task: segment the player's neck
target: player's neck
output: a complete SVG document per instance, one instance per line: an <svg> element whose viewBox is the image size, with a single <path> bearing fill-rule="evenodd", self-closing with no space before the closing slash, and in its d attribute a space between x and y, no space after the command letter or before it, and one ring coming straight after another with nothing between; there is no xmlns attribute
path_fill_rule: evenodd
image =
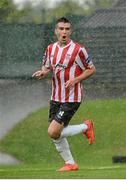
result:
<svg viewBox="0 0 126 180"><path fill-rule="evenodd" d="M69 41L63 42L58 41L59 46L62 47L63 47L70 43L71 39L67 40Z"/></svg>

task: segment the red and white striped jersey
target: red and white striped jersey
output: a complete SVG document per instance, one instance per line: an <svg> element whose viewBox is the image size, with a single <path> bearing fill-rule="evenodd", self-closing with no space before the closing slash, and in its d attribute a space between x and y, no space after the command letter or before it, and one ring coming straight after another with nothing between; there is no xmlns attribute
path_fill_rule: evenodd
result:
<svg viewBox="0 0 126 180"><path fill-rule="evenodd" d="M81 82L77 83L73 88L65 88L65 83L70 79L72 79L80 75L85 69L89 68L93 65L92 61L85 48L81 46L81 45L70 40L70 41L66 46L62 47L59 46L58 42L49 45L46 50L43 59L43 65L46 67L51 69L52 71L52 91L51 100L57 101L60 102L81 102L82 100L83 95Z"/></svg>

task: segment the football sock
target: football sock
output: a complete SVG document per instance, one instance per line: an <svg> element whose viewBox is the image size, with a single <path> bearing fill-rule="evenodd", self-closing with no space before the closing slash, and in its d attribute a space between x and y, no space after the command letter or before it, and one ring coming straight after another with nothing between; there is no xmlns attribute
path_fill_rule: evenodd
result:
<svg viewBox="0 0 126 180"><path fill-rule="evenodd" d="M62 129L64 130L62 130L60 138L71 136L81 133L81 132L85 132L87 129L88 128L86 124L82 123L84 124L76 125L69 125L66 127Z"/></svg>
<svg viewBox="0 0 126 180"><path fill-rule="evenodd" d="M75 162L72 155L70 150L69 145L66 138L60 138L56 140L53 140L54 143L56 148L60 155L62 157L66 164L74 164Z"/></svg>

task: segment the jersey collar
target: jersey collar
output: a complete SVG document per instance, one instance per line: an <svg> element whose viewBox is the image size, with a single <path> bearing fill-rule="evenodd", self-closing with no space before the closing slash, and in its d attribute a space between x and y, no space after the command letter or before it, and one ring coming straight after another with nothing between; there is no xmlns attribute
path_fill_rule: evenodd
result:
<svg viewBox="0 0 126 180"><path fill-rule="evenodd" d="M69 46L73 41L72 42L71 38L65 46L60 46L58 42L57 43L57 44L59 48L65 48Z"/></svg>

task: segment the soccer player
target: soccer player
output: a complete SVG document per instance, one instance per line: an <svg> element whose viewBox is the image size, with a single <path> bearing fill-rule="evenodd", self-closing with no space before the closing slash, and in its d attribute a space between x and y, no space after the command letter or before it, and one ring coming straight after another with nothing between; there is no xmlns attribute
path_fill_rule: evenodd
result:
<svg viewBox="0 0 126 180"><path fill-rule="evenodd" d="M58 19L56 23L55 29L55 33L57 37L58 41L54 43L49 45L46 50L42 60L43 64L41 70L36 71L32 76L38 79L45 77L50 71L52 74L52 92L50 104L49 119L50 125L49 123L48 133L50 137L53 141L55 145L58 152L63 159L65 163L63 167L61 167L58 171L62 172L65 171L77 170L78 166L74 160L70 150L68 142L66 138L69 136L72 136L81 133L88 139L88 144L93 144L94 140L94 136L93 123L91 120L85 120L82 124L76 125L69 125L70 120L79 107L82 101L82 82L91 76L95 71L95 67L90 56L88 54L85 48L79 44L71 40L70 37L72 31L71 28L71 24L68 19L63 17Z"/></svg>

